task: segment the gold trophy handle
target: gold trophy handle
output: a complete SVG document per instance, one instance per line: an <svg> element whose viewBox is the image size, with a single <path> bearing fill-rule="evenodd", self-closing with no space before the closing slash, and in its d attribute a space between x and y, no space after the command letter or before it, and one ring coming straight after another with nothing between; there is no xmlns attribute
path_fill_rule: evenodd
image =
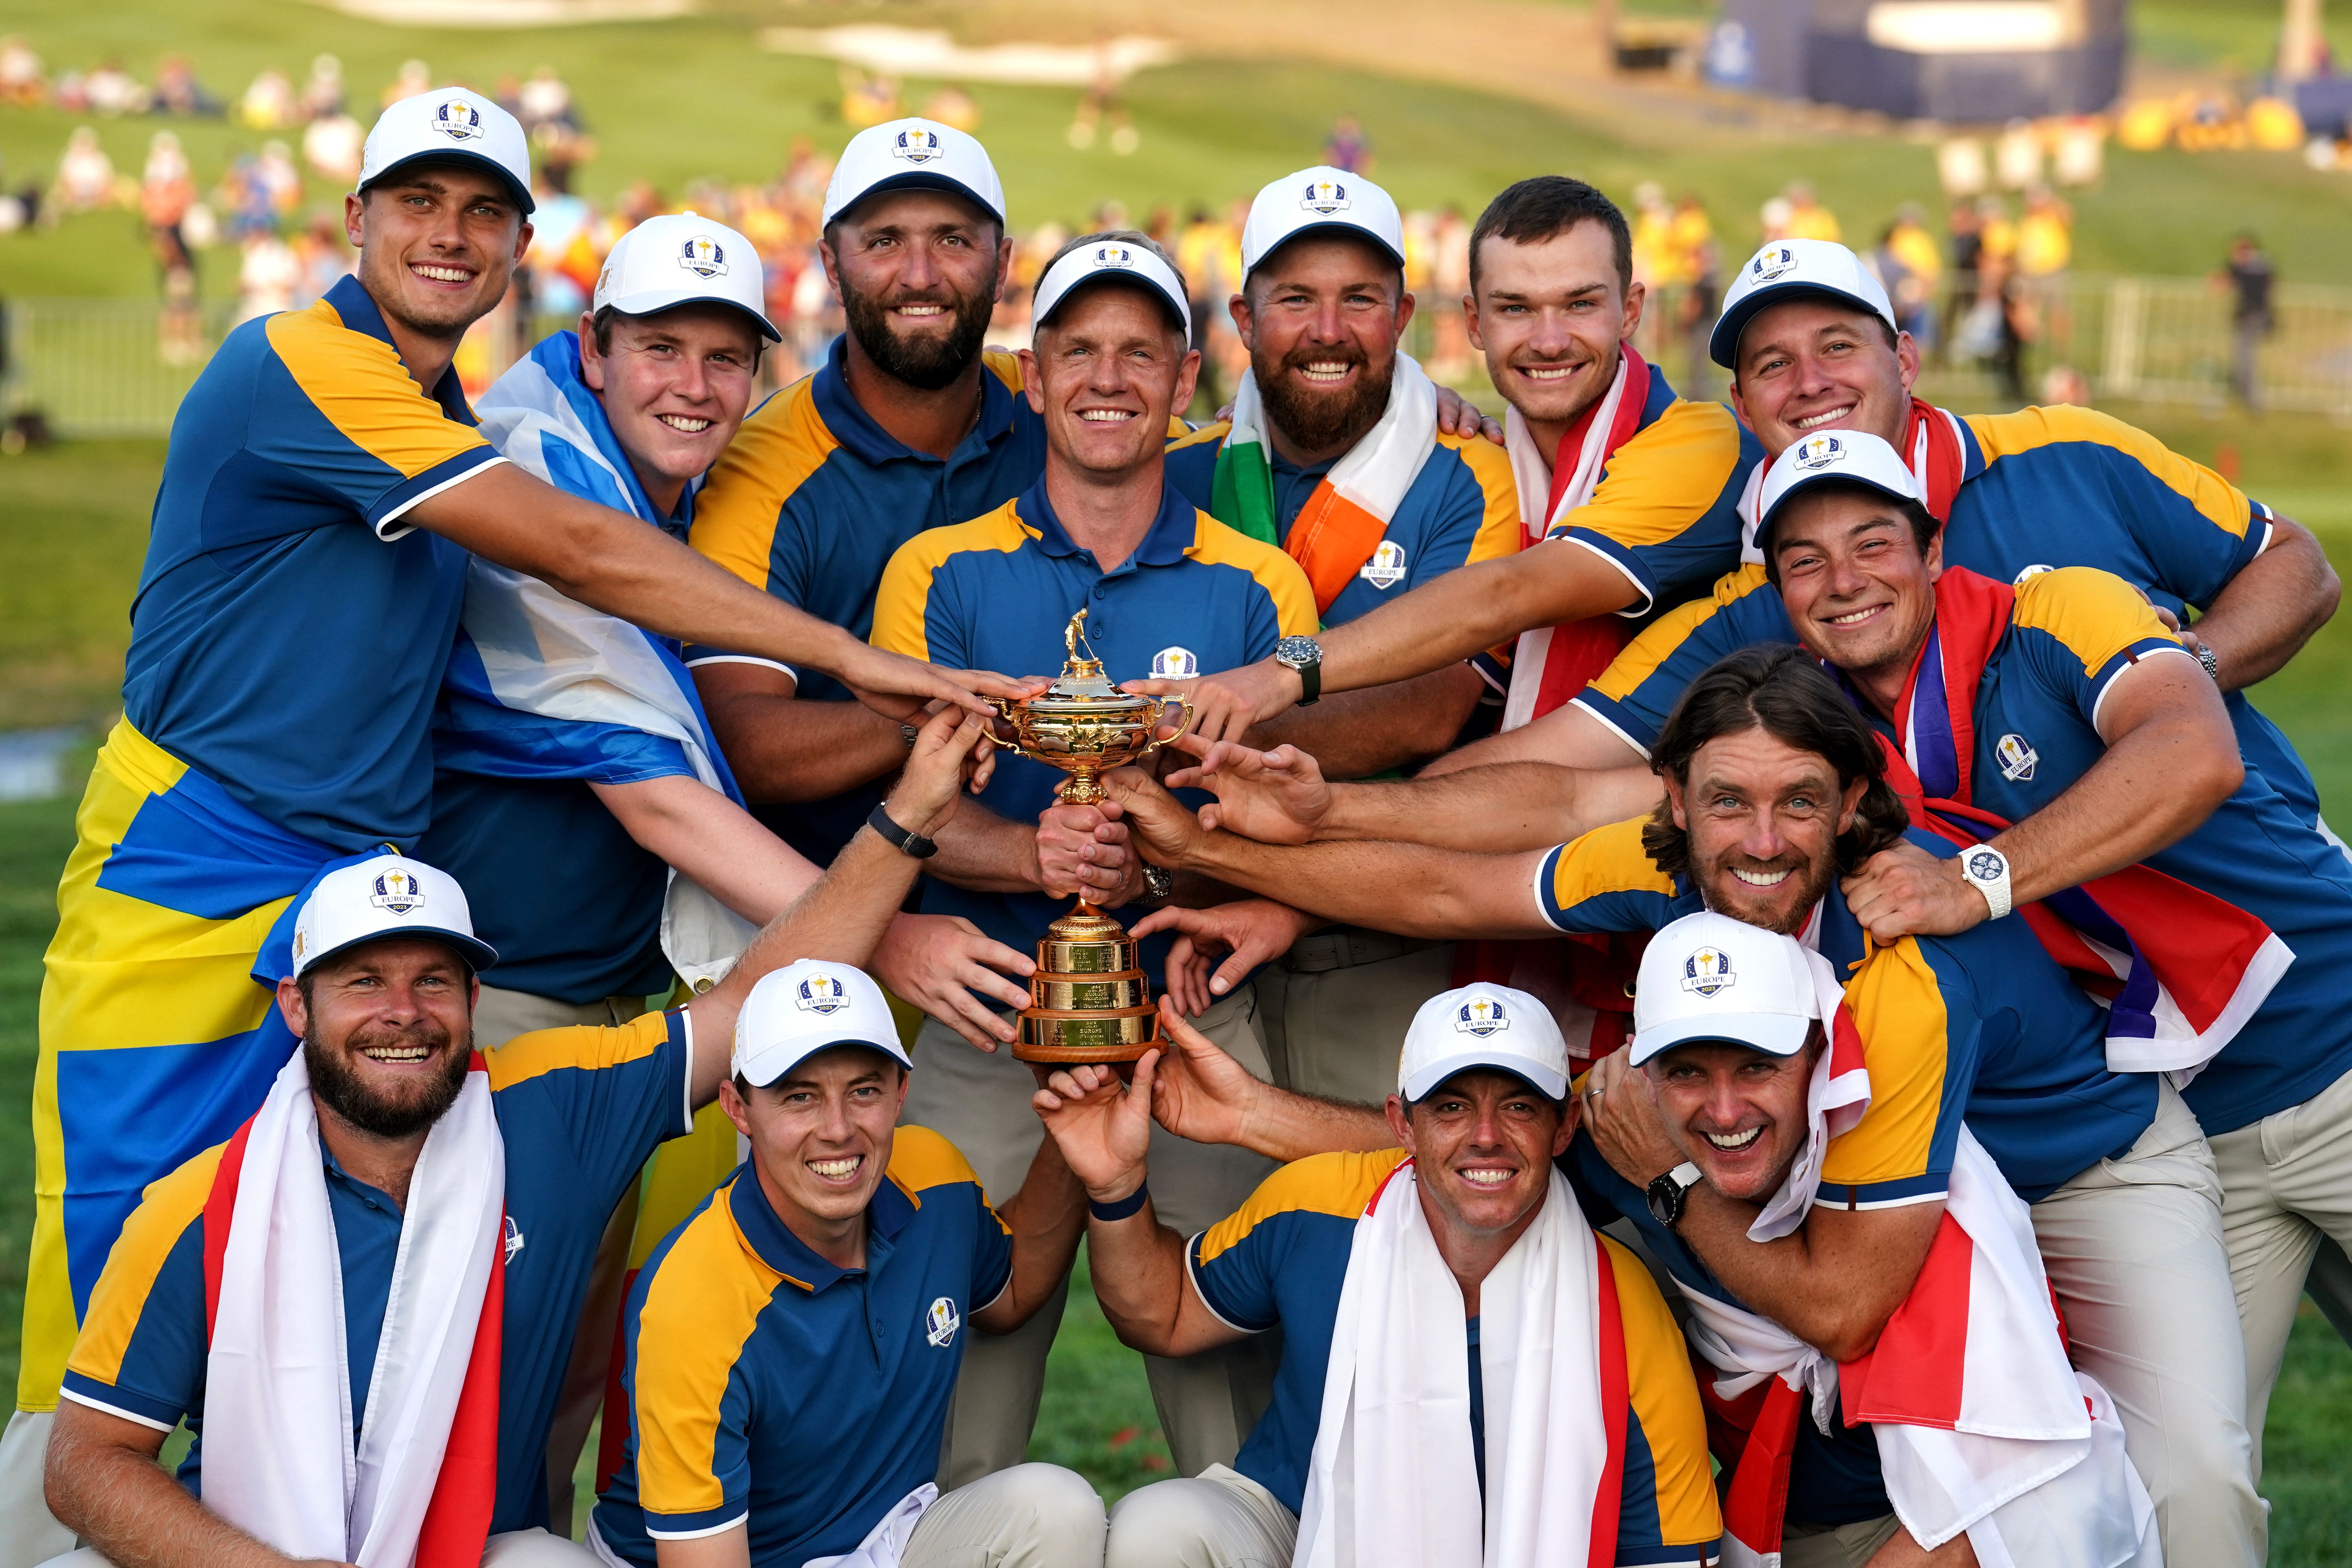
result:
<svg viewBox="0 0 2352 1568"><path fill-rule="evenodd" d="M1180 710L1180 718L1176 733L1162 741L1156 736L1159 724L1155 721L1153 738L1139 755L1139 760L1166 747L1172 745L1189 732L1198 714L1189 696L1181 696L1175 699Z"/></svg>

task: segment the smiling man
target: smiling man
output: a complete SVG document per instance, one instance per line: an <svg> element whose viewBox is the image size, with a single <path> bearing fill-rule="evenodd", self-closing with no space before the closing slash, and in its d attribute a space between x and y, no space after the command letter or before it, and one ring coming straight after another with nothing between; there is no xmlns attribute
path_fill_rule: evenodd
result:
<svg viewBox="0 0 2352 1568"><path fill-rule="evenodd" d="M826 668L898 709L1020 689L881 656L845 632L763 596L635 519L563 493L507 462L476 428L451 364L466 329L499 301L531 235L527 142L513 117L476 94L447 89L393 104L370 133L360 185L343 203L359 269L315 306L246 323L211 358L176 418L132 614L121 721L96 762L64 879L42 1008L42 1061L35 1110L37 1206L16 1405L29 1418L52 1410L64 1356L114 1237L145 1185L231 1130L258 1104L283 1061L253 1050L266 1005L246 979L264 934L321 864L381 844L413 845L428 823L433 776L430 726L460 614L468 552L542 581L572 599L667 636L723 641ZM31 1520L40 1422L32 1418L0 1441L0 1513ZM0 1542L0 1563L62 1548L58 1537L28 1528Z"/></svg>
<svg viewBox="0 0 2352 1568"><path fill-rule="evenodd" d="M1042 1143L1017 1194L993 1208L955 1146L923 1126L897 1125L912 1068L879 987L857 970L804 961L765 976L742 1006L720 1103L749 1144L749 1159L651 1257L632 1294L627 1318L629 1442L592 1525L601 1552L646 1568L791 1568L854 1552L906 1568L1004 1562L1034 1568L1099 1568L1104 1530L1102 1501L1084 1478L1054 1465L1022 1463L943 1494L936 1482L945 1421L970 1331L995 1336L1017 1328L1061 1287L1084 1225L1078 1189L1054 1147Z"/></svg>
<svg viewBox="0 0 2352 1568"><path fill-rule="evenodd" d="M1084 609L1083 633L1112 678L1180 659L1205 668L1249 662L1314 625L1313 598L1299 567L1274 545L1247 538L1198 510L1164 479L1166 420L1191 397L1199 355L1189 347L1183 280L1147 237L1116 231L1073 239L1049 264L1037 286L1035 346L1021 355L1024 397L1048 436L1044 477L1013 500L973 521L918 534L892 557L879 593L873 636L884 649L953 662L960 649L982 650L1030 671L1060 668L1069 619ZM959 835L942 843L922 888L922 912L964 919L1006 948L1029 953L1079 885L1038 879L1036 841L1067 774L1045 763L1005 754ZM934 1020L917 1036L909 1119L948 1135L971 1160L990 1191L1008 1191L1043 1135L1029 1109L1030 1074L1007 1056L976 1054ZM1263 1398L1262 1356L1232 1348L1186 1363L1151 1362L1153 1392L1178 1464L1189 1472L1233 1455ZM1232 1149L1199 1149L1174 1142L1161 1155L1174 1211L1202 1226L1238 1205L1265 1173L1263 1164ZM1087 885L1090 900L1130 925L1153 905L1212 896L1129 862L1108 887ZM1199 1026L1261 1073L1269 1070L1251 987L1241 986L1201 1016ZM1051 1329L1003 1341L1034 1358L998 1400L1025 1446ZM1145 942L1139 962L1159 984L1169 943Z"/></svg>
<svg viewBox="0 0 2352 1568"><path fill-rule="evenodd" d="M1429 1568L1714 1563L1721 1526L1690 1367L1657 1287L1630 1250L1591 1230L1555 1163L1578 1130L1564 1041L1539 1002L1510 988L1473 986L1432 996L1412 1021L1381 1133L1401 1146L1374 1153L1320 1153L1279 1169L1230 1216L1188 1236L1165 1225L1147 1180L1157 1050L1145 1054L1127 1091L1096 1068L1054 1075L1035 1104L1087 1195L1089 1259L1097 1296L1122 1341L1150 1354L1181 1355L1280 1329L1283 1351L1272 1403L1234 1463L1133 1492L1114 1509L1106 1561L1113 1568L1237 1568L1287 1562L1347 1568L1407 1563Z"/></svg>

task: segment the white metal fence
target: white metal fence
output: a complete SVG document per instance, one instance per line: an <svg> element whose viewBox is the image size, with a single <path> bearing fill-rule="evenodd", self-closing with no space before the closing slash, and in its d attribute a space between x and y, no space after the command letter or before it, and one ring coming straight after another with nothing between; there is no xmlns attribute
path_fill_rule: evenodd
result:
<svg viewBox="0 0 2352 1568"><path fill-rule="evenodd" d="M0 302L0 415L39 415L53 432L70 438L163 436L205 359L234 322L226 304L205 304L189 319L172 320L156 302L126 300L20 299ZM2227 399L2234 345L2230 298L2202 279L2085 276L2069 277L2039 300L2037 339L2025 351L2023 384L2037 397L2051 368L2067 366L2085 377L2094 401L2116 399L2210 406ZM2324 413L2352 422L2352 289L2284 284L2274 291L2274 327L2257 351L2260 395L2265 406ZM1930 388L1941 395L1999 401L2000 383L1990 367L1931 358ZM1661 345L1670 376L1682 370L1683 345ZM1425 333L1426 311L1414 324Z"/></svg>

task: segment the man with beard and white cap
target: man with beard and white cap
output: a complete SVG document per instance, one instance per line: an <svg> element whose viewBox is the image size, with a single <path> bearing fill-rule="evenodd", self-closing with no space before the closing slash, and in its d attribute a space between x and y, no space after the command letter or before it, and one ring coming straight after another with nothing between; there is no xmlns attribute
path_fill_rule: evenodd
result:
<svg viewBox="0 0 2352 1568"><path fill-rule="evenodd" d="M469 1044L478 973L497 956L474 935L462 889L442 871L402 855L356 858L322 873L271 934L256 972L275 981L275 1009L265 1039L285 1062L258 1111L232 1136L152 1185L110 1256L69 1361L46 1465L49 1508L91 1547L60 1567L284 1568L291 1561L456 1568L565 1568L594 1558L547 1531L546 1437L593 1253L616 1201L656 1143L683 1132L727 1076L737 1012L762 975L803 956L852 965L867 954L914 880L916 858L870 827L793 909L761 932L730 975L685 1007L613 1028L577 1026L524 1034L487 1058ZM885 812L902 832L929 832L956 808L980 721L952 709L929 721ZM200 1436L175 1479L153 1460L184 1416Z"/></svg>

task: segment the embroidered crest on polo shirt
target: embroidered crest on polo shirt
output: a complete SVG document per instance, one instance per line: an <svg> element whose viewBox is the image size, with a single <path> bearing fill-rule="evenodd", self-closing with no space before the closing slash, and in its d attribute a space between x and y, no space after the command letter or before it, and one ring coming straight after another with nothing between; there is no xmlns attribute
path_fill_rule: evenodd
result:
<svg viewBox="0 0 2352 1568"><path fill-rule="evenodd" d="M1181 647L1170 647L1154 655L1150 667L1152 679L1193 679L1200 674L1198 660L1192 651Z"/></svg>
<svg viewBox="0 0 2352 1568"><path fill-rule="evenodd" d="M1344 185L1336 181L1319 180L1311 182L1306 186L1300 203L1302 209L1328 216L1337 212L1352 209L1352 200L1347 195Z"/></svg>
<svg viewBox="0 0 2352 1568"><path fill-rule="evenodd" d="M1482 1039L1509 1027L1509 1020L1503 1005L1496 998L1486 995L1475 995L1465 1000L1458 1008L1454 1026L1455 1030Z"/></svg>
<svg viewBox="0 0 2352 1568"><path fill-rule="evenodd" d="M425 896L418 879L412 874L399 869L391 869L377 875L369 902L395 915L403 916L425 903Z"/></svg>
<svg viewBox="0 0 2352 1568"><path fill-rule="evenodd" d="M946 1348L951 1344L961 1325L961 1317L951 1298L943 1296L934 1300L926 1312L926 1339L930 1345L939 1348Z"/></svg>
<svg viewBox="0 0 2352 1568"><path fill-rule="evenodd" d="M509 1214L503 1218L503 1264L510 1266L514 1259L526 1246L525 1238L513 1216Z"/></svg>
<svg viewBox="0 0 2352 1568"><path fill-rule="evenodd" d="M1792 248L1784 245L1771 245L1759 251L1749 264L1749 272L1754 279L1760 282L1774 279L1795 268L1798 261Z"/></svg>
<svg viewBox="0 0 2352 1568"><path fill-rule="evenodd" d="M1406 552L1393 542L1384 539L1377 547L1370 559L1358 574L1379 590L1385 591L1404 579L1408 572Z"/></svg>
<svg viewBox="0 0 2352 1568"><path fill-rule="evenodd" d="M1708 999L1737 983L1727 954L1711 947L1701 947L1694 952L1685 962L1681 987Z"/></svg>
<svg viewBox="0 0 2352 1568"><path fill-rule="evenodd" d="M2028 782L2033 778L2038 761L2038 752L2021 735L2012 732L2000 736L1994 752L2003 776L2011 782Z"/></svg>
<svg viewBox="0 0 2352 1568"><path fill-rule="evenodd" d="M799 983L794 1005L797 1008L826 1016L845 1006L849 1004L846 992L841 982L829 975L820 973L808 976Z"/></svg>
<svg viewBox="0 0 2352 1568"><path fill-rule="evenodd" d="M484 134L478 110L464 98L453 98L443 101L436 109L432 122L433 129L457 141L467 141Z"/></svg>
<svg viewBox="0 0 2352 1568"><path fill-rule="evenodd" d="M678 263L684 268L703 279L727 275L730 269L725 260L723 247L709 235L697 235L684 243Z"/></svg>
<svg viewBox="0 0 2352 1568"><path fill-rule="evenodd" d="M906 162L920 164L943 156L944 149L941 138L934 132L923 127L911 127L898 132L889 150L892 156Z"/></svg>

